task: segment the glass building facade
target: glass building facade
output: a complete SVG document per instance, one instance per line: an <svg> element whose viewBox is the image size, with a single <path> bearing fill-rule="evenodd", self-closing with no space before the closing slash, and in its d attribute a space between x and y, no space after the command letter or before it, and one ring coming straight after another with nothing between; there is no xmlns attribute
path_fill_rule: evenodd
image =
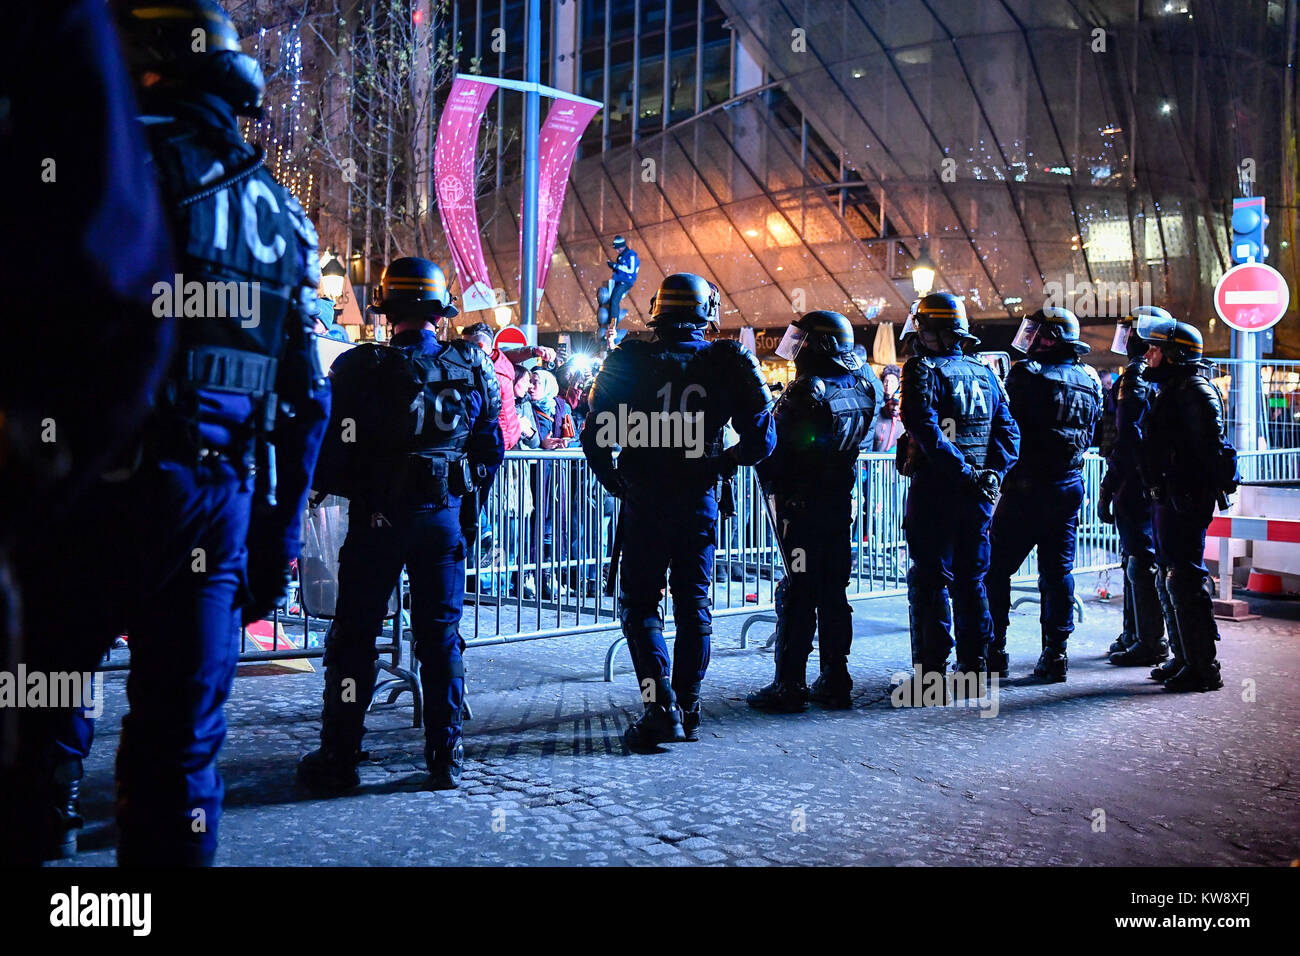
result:
<svg viewBox="0 0 1300 956"><path fill-rule="evenodd" d="M608 277L609 241L623 233L642 258L642 277L626 302L637 330L663 274L695 271L717 283L723 293L724 327L780 328L796 310L837 308L859 325L903 320L913 298L910 265L925 252L937 265L936 287L962 294L974 320L1010 327L1050 295L1080 313L1094 347L1106 348L1111 317L1139 301L1164 305L1205 329L1212 348L1227 343L1210 301L1214 283L1230 264L1227 226L1232 197L1250 192L1270 197L1272 262L1295 283L1295 100L1288 99L1287 40L1294 4L1262 1L1034 0L687 0L683 2L574 0L546 5L544 80L608 104L585 135L568 193L538 327L544 330L595 330L596 290ZM489 263L513 299L518 284L519 168L504 164L501 184L480 201ZM464 56L488 49L493 25L514 24L498 60L506 76L522 77L522 4L459 3ZM520 97L501 97L506 124Z"/></svg>

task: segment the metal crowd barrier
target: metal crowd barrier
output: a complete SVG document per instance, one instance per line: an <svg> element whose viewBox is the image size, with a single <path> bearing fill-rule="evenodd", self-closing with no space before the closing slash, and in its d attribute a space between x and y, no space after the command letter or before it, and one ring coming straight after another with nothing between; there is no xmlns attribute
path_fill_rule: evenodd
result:
<svg viewBox="0 0 1300 956"><path fill-rule="evenodd" d="M467 542L466 597L461 630L467 649L604 632L617 635L606 653L605 678L612 679L614 660L622 643L614 598L604 595L619 502L601 488L579 448L550 451L509 451L479 516L477 540ZM338 548L345 532L346 501L330 499L307 514L297 593L288 614L281 612L241 634L241 663L321 657L334 602ZM774 620L775 589L784 571L753 467L741 468L735 479L735 516L719 523L712 598L714 618L744 617L740 646L747 646L749 630L758 623ZM850 602L905 593L909 559L902 524L908 480L896 474L893 454L862 454L852 513L852 568L847 590ZM1079 519L1075 574L1106 572L1121 566L1116 528L1098 521L1095 504L1105 462L1093 453L1084 465L1085 497ZM396 583L380 666L389 673L390 697L409 689L419 699L411 657L403 664L402 638L410 635L405 577ZM1251 473L1295 473L1298 459L1274 460L1278 452L1249 455ZM1036 582L1036 558L1032 553L1013 580L1020 587ZM666 637L674 635L669 594L664 594ZM115 652L106 664L109 669L127 666L123 656Z"/></svg>

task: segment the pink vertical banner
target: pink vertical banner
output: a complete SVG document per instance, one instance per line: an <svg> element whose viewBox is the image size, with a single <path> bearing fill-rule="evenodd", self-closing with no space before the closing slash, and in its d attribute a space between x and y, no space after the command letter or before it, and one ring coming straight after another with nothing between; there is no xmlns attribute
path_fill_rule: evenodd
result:
<svg viewBox="0 0 1300 956"><path fill-rule="evenodd" d="M457 76L454 80L440 118L434 155L434 182L440 218L462 293L461 312L467 312L491 308L497 305L482 249L476 205L476 154L478 133L486 107L497 89L495 85Z"/></svg>
<svg viewBox="0 0 1300 956"><path fill-rule="evenodd" d="M539 178L538 189L537 302L540 303L557 237L569 175L578 144L589 122L602 107L597 102L555 99L539 132ZM521 231L520 244L522 262L523 235Z"/></svg>

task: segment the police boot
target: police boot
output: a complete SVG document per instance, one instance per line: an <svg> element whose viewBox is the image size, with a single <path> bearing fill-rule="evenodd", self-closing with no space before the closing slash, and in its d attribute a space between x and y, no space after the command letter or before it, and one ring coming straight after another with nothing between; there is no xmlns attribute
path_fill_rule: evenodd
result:
<svg viewBox="0 0 1300 956"><path fill-rule="evenodd" d="M1122 605L1123 613L1123 624L1121 632L1107 650L1107 656L1122 652L1138 644L1138 631L1135 621L1133 594L1133 583L1128 573L1128 562L1135 560L1130 557L1125 559L1123 568L1125 580Z"/></svg>
<svg viewBox="0 0 1300 956"><path fill-rule="evenodd" d="M773 682L747 695L746 700L751 708L770 713L791 713L802 712L807 709L809 698L809 687L802 681L787 683L775 679Z"/></svg>
<svg viewBox="0 0 1300 956"><path fill-rule="evenodd" d="M654 680L654 697L646 702L643 715L627 729L623 737L625 745L633 753L650 753L655 751L659 744L671 742L684 742L686 737L681 718L669 680L662 678Z"/></svg>
<svg viewBox="0 0 1300 956"><path fill-rule="evenodd" d="M1042 651L1033 671L1033 677L1040 681L1048 683L1065 682L1067 678L1068 662L1065 642L1057 640L1045 640Z"/></svg>
<svg viewBox="0 0 1300 956"><path fill-rule="evenodd" d="M1109 663L1118 666L1148 666L1160 664L1168 658L1168 644L1164 636L1164 617L1155 586L1156 569L1153 560L1130 556L1126 562L1126 611L1131 601L1133 612L1133 629L1137 636L1133 644L1109 656Z"/></svg>
<svg viewBox="0 0 1300 956"><path fill-rule="evenodd" d="M434 790L452 790L458 787L463 774L464 754L463 738L457 736L450 746L436 748L426 747L425 754L426 766L429 772L428 787Z"/></svg>
<svg viewBox="0 0 1300 956"><path fill-rule="evenodd" d="M308 789L326 794L342 793L359 785L357 766L363 758L360 746L364 733L364 714L370 700L374 682L374 670L370 670L368 680L353 678L350 685L339 667L327 665L323 695L321 746L303 757L299 762L297 773L299 782Z"/></svg>
<svg viewBox="0 0 1300 956"><path fill-rule="evenodd" d="M676 695L686 742L695 742L699 741L699 732L701 716L700 705L701 682L696 681Z"/></svg>
<svg viewBox="0 0 1300 956"><path fill-rule="evenodd" d="M1211 691L1220 689L1223 685L1215 645L1218 635L1213 616L1212 602L1204 587L1204 576L1175 569L1170 572L1168 579L1169 596L1177 617L1179 636L1185 661L1184 666L1164 681L1164 689L1171 692Z"/></svg>
<svg viewBox="0 0 1300 956"><path fill-rule="evenodd" d="M82 762L78 758L56 765L50 778L46 803L47 812L42 824L42 858L46 860L67 859L77 854L77 839L84 822L80 814L79 799L80 784L83 776Z"/></svg>
<svg viewBox="0 0 1300 956"><path fill-rule="evenodd" d="M1009 656L1005 648L1005 636L999 639L995 637L986 650L985 663L985 671L991 676L996 676L1003 679L1008 678Z"/></svg>
<svg viewBox="0 0 1300 956"><path fill-rule="evenodd" d="M808 694L810 700L822 707L829 709L850 709L852 705L852 680L847 667L847 662L841 658L822 662L821 671Z"/></svg>
<svg viewBox="0 0 1300 956"><path fill-rule="evenodd" d="M1169 595L1167 583L1167 569L1156 567L1155 580L1157 598L1162 610L1162 615L1168 637L1169 648L1172 656L1166 661L1153 668L1149 676L1151 680L1162 683L1182 670L1185 665L1185 661L1177 617Z"/></svg>

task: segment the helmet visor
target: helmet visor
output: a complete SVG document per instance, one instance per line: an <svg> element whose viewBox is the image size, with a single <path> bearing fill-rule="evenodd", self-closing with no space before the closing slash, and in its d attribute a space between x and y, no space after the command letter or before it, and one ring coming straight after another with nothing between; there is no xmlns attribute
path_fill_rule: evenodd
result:
<svg viewBox="0 0 1300 956"><path fill-rule="evenodd" d="M1145 315L1138 317L1135 329L1136 334L1142 339L1149 342L1154 339L1161 340L1171 340L1174 336L1176 325L1176 319Z"/></svg>
<svg viewBox="0 0 1300 956"><path fill-rule="evenodd" d="M796 326L790 325L787 329L781 341L775 351L775 355L780 358L792 361L797 357L806 340L806 334Z"/></svg>
<svg viewBox="0 0 1300 956"><path fill-rule="evenodd" d="M1111 351L1122 355L1128 355L1128 344L1133 333L1133 329L1131 323L1117 323L1111 347Z"/></svg>
<svg viewBox="0 0 1300 956"><path fill-rule="evenodd" d="M1028 353L1033 342L1037 335L1041 323L1030 318L1026 317L1022 322L1010 346L1022 352Z"/></svg>
<svg viewBox="0 0 1300 956"><path fill-rule="evenodd" d="M916 325L913 314L909 314L900 332L900 339L903 339L917 331Z"/></svg>

